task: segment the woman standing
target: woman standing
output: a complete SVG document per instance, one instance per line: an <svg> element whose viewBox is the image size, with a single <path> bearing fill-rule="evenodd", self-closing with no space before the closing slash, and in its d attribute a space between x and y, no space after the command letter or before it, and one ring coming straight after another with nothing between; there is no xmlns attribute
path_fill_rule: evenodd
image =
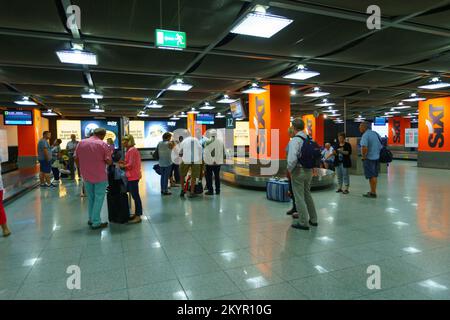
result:
<svg viewBox="0 0 450 320"><path fill-rule="evenodd" d="M335 166L338 179L338 184L339 186L337 192L341 192L344 194L348 194L349 192L348 190L350 181L349 176L348 170L352 165L350 156L352 153L352 148L350 143L346 142L346 136L343 132L338 134L338 142L334 148L335 160Z"/></svg>
<svg viewBox="0 0 450 320"><path fill-rule="evenodd" d="M61 146L62 140L60 139L56 139L51 150L52 154L52 161L51 159L52 166L52 170L55 182L59 182L60 180L60 169L61 149L60 144Z"/></svg>
<svg viewBox="0 0 450 320"><path fill-rule="evenodd" d="M3 203L3 200L4 190L2 178L0 172L0 225L2 229L3 235L3 237L8 237L11 233L7 225L7 219Z"/></svg>
<svg viewBox="0 0 450 320"><path fill-rule="evenodd" d="M162 137L163 141L159 142L157 146L158 153L159 157L158 161L161 169L161 179L160 183L161 187L161 195L171 195L171 192L168 191L168 184L170 176L172 169L172 155L173 143L171 142L172 134L168 132L165 132Z"/></svg>
<svg viewBox="0 0 450 320"><path fill-rule="evenodd" d="M135 203L135 214L130 217L129 223L140 223L143 210L142 209L142 204L141 199L139 193L139 181L142 177L141 172L141 159L139 151L135 147L135 141L133 135L127 135L122 139L122 143L126 150L125 161L119 161L119 166L125 170L127 179L128 179L127 188L131 195Z"/></svg>

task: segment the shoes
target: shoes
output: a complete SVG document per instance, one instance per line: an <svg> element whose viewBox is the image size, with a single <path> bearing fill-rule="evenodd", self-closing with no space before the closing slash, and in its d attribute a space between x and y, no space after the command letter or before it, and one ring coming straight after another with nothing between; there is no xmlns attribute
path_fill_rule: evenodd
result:
<svg viewBox="0 0 450 320"><path fill-rule="evenodd" d="M51 182L48 186L47 184L47 187L54 188L58 186L52 183Z"/></svg>
<svg viewBox="0 0 450 320"><path fill-rule="evenodd" d="M344 191L342 189L338 189L336 192L336 193L340 193Z"/></svg>
<svg viewBox="0 0 450 320"><path fill-rule="evenodd" d="M309 224L312 226L317 227L318 225L318 223L314 223L310 220L309 219Z"/></svg>
<svg viewBox="0 0 450 320"><path fill-rule="evenodd" d="M305 230L309 230L310 228L306 226L303 226L299 224L292 224L291 227L296 229Z"/></svg>
<svg viewBox="0 0 450 320"><path fill-rule="evenodd" d="M286 215L292 215L297 212L293 209L295 208L293 208L286 212Z"/></svg>
<svg viewBox="0 0 450 320"><path fill-rule="evenodd" d="M204 195L214 195L214 192L210 191L208 191L204 193L206 194Z"/></svg>
<svg viewBox="0 0 450 320"><path fill-rule="evenodd" d="M299 213L298 212L294 212L292 215L293 220L294 219L298 219L299 217Z"/></svg>
<svg viewBox="0 0 450 320"><path fill-rule="evenodd" d="M350 192L347 190L343 190L342 194L343 193L344 194L348 194Z"/></svg>
<svg viewBox="0 0 450 320"><path fill-rule="evenodd" d="M370 198L377 198L377 195L373 193L369 192L365 193L367 194L363 194L363 197Z"/></svg>
<svg viewBox="0 0 450 320"><path fill-rule="evenodd" d="M40 184L40 188L44 188L49 187L45 184Z"/></svg>
<svg viewBox="0 0 450 320"><path fill-rule="evenodd" d="M172 193L167 191L168 192L163 192L162 195L165 196L172 195Z"/></svg>
<svg viewBox="0 0 450 320"><path fill-rule="evenodd" d="M135 224L140 223L142 222L142 218L141 220L140 216L134 216L134 218L128 221L128 224Z"/></svg>
<svg viewBox="0 0 450 320"><path fill-rule="evenodd" d="M183 191L180 192L180 197L184 197L185 196L185 192Z"/></svg>
<svg viewBox="0 0 450 320"><path fill-rule="evenodd" d="M92 226L92 222L90 221L89 220L87 224L90 226Z"/></svg>
<svg viewBox="0 0 450 320"><path fill-rule="evenodd" d="M109 225L107 224L109 223L105 222L97 226L91 226L91 229L94 230L102 229L107 227Z"/></svg>

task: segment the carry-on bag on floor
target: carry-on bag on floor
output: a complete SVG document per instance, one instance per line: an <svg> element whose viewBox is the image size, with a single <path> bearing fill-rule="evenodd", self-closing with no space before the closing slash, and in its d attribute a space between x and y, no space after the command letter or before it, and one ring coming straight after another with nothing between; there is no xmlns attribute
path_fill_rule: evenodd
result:
<svg viewBox="0 0 450 320"><path fill-rule="evenodd" d="M108 217L109 221L115 223L123 224L128 222L130 215L128 196L128 193L112 193L108 192L107 195Z"/></svg>
<svg viewBox="0 0 450 320"><path fill-rule="evenodd" d="M266 189L266 193L267 199L275 201L284 202L289 202L290 200L289 195L288 197L289 188L289 184L287 180L281 180L272 178L267 182Z"/></svg>

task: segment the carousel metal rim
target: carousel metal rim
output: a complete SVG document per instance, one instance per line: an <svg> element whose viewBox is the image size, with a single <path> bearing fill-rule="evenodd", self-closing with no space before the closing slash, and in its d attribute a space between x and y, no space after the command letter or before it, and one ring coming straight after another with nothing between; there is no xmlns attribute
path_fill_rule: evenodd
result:
<svg viewBox="0 0 450 320"><path fill-rule="evenodd" d="M234 170L233 166L224 166L220 174L221 180L227 183L237 186L247 188L265 189L267 182L273 177L269 176L253 176L237 173ZM313 178L311 187L314 188L312 189L330 187L334 185L335 175L334 171L323 169L319 169L323 173Z"/></svg>

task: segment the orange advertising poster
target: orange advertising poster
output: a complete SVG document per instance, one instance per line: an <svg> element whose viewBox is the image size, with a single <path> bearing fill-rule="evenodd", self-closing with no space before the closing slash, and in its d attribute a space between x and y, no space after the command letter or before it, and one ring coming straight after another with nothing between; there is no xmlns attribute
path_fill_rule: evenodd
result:
<svg viewBox="0 0 450 320"><path fill-rule="evenodd" d="M419 151L442 152L450 152L450 97L446 97L444 98L431 99L419 102Z"/></svg>
<svg viewBox="0 0 450 320"><path fill-rule="evenodd" d="M302 118L305 124L305 133L312 137L314 141L316 141L319 145L323 145L324 143L324 120L322 115L318 116L317 118L312 114L307 114L309 115L304 115Z"/></svg>
<svg viewBox="0 0 450 320"><path fill-rule="evenodd" d="M270 159L270 131L271 127L270 106L271 106L270 99L270 86L266 86L267 91L260 94L249 94L249 116L250 138L251 141L256 143L250 143L250 157L253 158Z"/></svg>
<svg viewBox="0 0 450 320"><path fill-rule="evenodd" d="M388 145L395 146L393 145L404 146L405 142L405 129L410 128L410 119L406 118L398 117L393 117L389 119L388 124Z"/></svg>

